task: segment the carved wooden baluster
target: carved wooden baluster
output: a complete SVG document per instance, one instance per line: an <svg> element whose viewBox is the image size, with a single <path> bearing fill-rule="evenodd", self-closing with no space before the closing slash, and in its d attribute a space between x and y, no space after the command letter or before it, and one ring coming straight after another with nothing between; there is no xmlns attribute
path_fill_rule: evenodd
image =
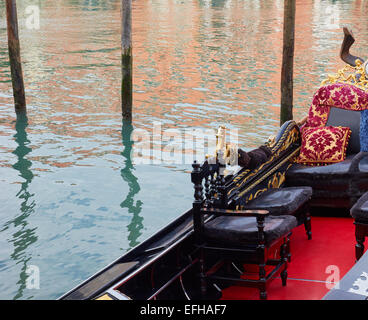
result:
<svg viewBox="0 0 368 320"><path fill-rule="evenodd" d="M280 248L280 260L284 263L284 267L283 270L280 275L282 280L282 285L286 287L288 274L287 270L288 254L288 239L284 238L284 241Z"/></svg>
<svg viewBox="0 0 368 320"><path fill-rule="evenodd" d="M209 202L210 206L213 206L215 200L215 196L217 192L216 179L216 172L212 172L211 174L210 189L210 200Z"/></svg>
<svg viewBox="0 0 368 320"><path fill-rule="evenodd" d="M200 164L195 161L194 160L193 166L192 164L193 170L191 174L192 183L194 184L194 197L193 208L194 226L194 230L197 235L199 235L203 226L203 218L201 213L201 209L203 204L203 189L202 182L203 178L201 173Z"/></svg>
<svg viewBox="0 0 368 320"><path fill-rule="evenodd" d="M215 201L217 206L218 204L218 203L221 198L221 193L220 195L221 188L221 184L222 178L220 174L220 171L217 172L216 183L216 194Z"/></svg>
<svg viewBox="0 0 368 320"><path fill-rule="evenodd" d="M259 280L262 281L260 289L260 297L263 301L263 299L267 299L266 288L266 272L265 267L266 263L265 258L265 240L264 231L265 223L264 225L265 220L265 216L257 216L258 239L257 251L259 270Z"/></svg>
<svg viewBox="0 0 368 320"><path fill-rule="evenodd" d="M223 171L225 169L222 167L220 167L220 174L219 189L218 187L219 192L220 204L222 208L226 208L227 206L227 194L225 184L225 179Z"/></svg>
<svg viewBox="0 0 368 320"><path fill-rule="evenodd" d="M195 193L194 191L193 213L194 233L195 243L200 247L199 256L199 262L200 290L203 299L206 295L207 291L207 287L205 269L204 253L203 251L202 244L203 240L201 235L203 230L204 220L201 211L203 204L203 188L202 183L203 179L201 169L199 164L195 161L192 166L193 170L191 176L194 187Z"/></svg>
<svg viewBox="0 0 368 320"><path fill-rule="evenodd" d="M226 165L224 164L220 164L219 167L219 172L217 182L218 198L219 202L218 205L222 208L226 208L227 206L227 195L225 186L225 182L224 171L226 167Z"/></svg>
<svg viewBox="0 0 368 320"><path fill-rule="evenodd" d="M210 181L211 177L210 176L206 176L205 179L205 184L204 182L205 190L205 194L206 206L210 206L209 205L211 199L210 188Z"/></svg>

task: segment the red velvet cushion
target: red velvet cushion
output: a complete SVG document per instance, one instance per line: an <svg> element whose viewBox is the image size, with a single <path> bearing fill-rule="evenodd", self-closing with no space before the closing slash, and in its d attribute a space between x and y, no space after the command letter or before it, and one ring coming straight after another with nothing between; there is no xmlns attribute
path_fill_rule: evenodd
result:
<svg viewBox="0 0 368 320"><path fill-rule="evenodd" d="M302 144L299 156L295 161L295 162L307 165L322 165L340 162L345 160L347 147L351 132L350 128L346 127L336 127L329 126L325 127L306 127L302 129Z"/></svg>

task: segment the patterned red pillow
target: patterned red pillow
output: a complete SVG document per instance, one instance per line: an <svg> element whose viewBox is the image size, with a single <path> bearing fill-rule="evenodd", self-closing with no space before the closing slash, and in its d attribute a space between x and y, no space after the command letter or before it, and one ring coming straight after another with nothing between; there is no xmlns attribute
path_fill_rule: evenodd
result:
<svg viewBox="0 0 368 320"><path fill-rule="evenodd" d="M346 157L346 151L351 133L350 127L337 127L327 126L325 127L306 127L302 129L302 144L299 156L295 161L295 162L307 165L324 165L343 161Z"/></svg>

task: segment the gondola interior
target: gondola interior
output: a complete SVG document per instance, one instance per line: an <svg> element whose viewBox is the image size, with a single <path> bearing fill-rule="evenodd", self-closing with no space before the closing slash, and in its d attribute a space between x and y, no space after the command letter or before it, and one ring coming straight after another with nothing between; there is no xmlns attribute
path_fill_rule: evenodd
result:
<svg viewBox="0 0 368 320"><path fill-rule="evenodd" d="M345 36L340 56L349 64L335 76L329 76L315 93L307 118L300 122L290 121L284 123L275 137L266 142L263 147L270 151L268 156L257 159L257 149L252 155L259 161L253 168L242 167L233 172L227 172L231 151L225 142L226 132L223 127L219 130L216 154L202 162L194 162L191 176L194 189L193 207L154 235L66 294L61 299L143 300L244 299L314 299L346 297L349 293L359 300L368 297L368 292L361 289L365 280L361 277L364 268L368 269L368 259L365 255L364 241L368 231L368 195L368 154L365 148L368 119L365 114L368 107L368 63L359 58L352 60L349 49L354 40L348 30L344 29ZM340 290L337 282L348 278L351 283Z"/></svg>

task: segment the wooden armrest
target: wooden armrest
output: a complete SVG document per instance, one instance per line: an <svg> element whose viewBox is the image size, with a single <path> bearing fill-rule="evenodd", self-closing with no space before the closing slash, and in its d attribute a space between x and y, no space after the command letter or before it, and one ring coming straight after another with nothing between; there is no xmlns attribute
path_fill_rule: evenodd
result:
<svg viewBox="0 0 368 320"><path fill-rule="evenodd" d="M359 153L355 155L351 162L348 172L350 173L359 172L359 164L362 159L368 156L368 152L359 152Z"/></svg>
<svg viewBox="0 0 368 320"><path fill-rule="evenodd" d="M265 216L269 214L269 210L230 210L226 209L208 208L202 208L200 213L209 214L219 215L238 216Z"/></svg>
<svg viewBox="0 0 368 320"><path fill-rule="evenodd" d="M306 123L306 122L308 118L308 116L305 116L302 120L298 121L297 124L299 127Z"/></svg>

